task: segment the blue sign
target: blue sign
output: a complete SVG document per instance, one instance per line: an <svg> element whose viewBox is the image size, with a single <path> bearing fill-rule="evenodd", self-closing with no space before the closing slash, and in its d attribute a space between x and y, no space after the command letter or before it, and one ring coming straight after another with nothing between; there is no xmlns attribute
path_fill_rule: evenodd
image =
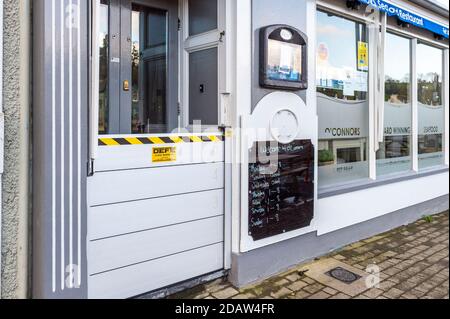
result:
<svg viewBox="0 0 450 319"><path fill-rule="evenodd" d="M449 28L441 25L435 22L429 20L416 14L409 12L392 4L382 0L359 0L361 3L369 5L374 7L390 16L396 16L402 21L420 28L426 29L434 33L442 36L448 39L449 37Z"/></svg>

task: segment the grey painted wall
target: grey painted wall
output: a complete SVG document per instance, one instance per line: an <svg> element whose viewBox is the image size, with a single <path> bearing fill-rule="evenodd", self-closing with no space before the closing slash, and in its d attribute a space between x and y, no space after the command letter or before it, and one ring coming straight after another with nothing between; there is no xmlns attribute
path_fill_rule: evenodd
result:
<svg viewBox="0 0 450 319"><path fill-rule="evenodd" d="M1 291L1 298L27 298L28 264L28 222L29 208L28 204L29 192L28 185L29 163L28 143L29 135L29 60L30 53L28 45L29 37L29 8L30 2L26 0L4 0L4 21L3 28L4 32L3 77L3 102L5 118L5 147L3 184L2 193L2 225L1 252L2 256Z"/></svg>
<svg viewBox="0 0 450 319"><path fill-rule="evenodd" d="M34 92L33 99L33 293L33 298L87 298L86 222L87 206L86 201L88 98L88 7L89 0L34 0L33 51Z"/></svg>
<svg viewBox="0 0 450 319"><path fill-rule="evenodd" d="M275 90L261 88L259 84L259 32L262 27L275 24L286 24L294 27L306 34L306 0L252 0L252 15L253 49L252 58L253 56L252 81L252 111L261 99ZM295 91L306 103L306 91Z"/></svg>
<svg viewBox="0 0 450 319"><path fill-rule="evenodd" d="M283 242L269 246L244 254L232 256L232 270L230 276L230 281L235 285L239 287L254 283L282 272L291 268L303 262L308 261L316 257L325 255L346 245L393 229L416 221L425 215L431 215L443 212L449 209L449 196L447 195L421 204L394 212L390 214L322 236L317 236L316 232L308 234Z"/></svg>

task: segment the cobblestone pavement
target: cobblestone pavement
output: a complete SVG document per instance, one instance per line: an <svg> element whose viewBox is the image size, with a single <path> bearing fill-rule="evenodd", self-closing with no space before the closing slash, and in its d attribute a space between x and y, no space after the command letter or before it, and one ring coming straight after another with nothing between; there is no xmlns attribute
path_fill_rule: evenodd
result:
<svg viewBox="0 0 450 319"><path fill-rule="evenodd" d="M170 297L174 299L329 299L449 299L449 212L432 217L432 220L423 219L411 225L400 228L348 246L332 254L303 265L253 286L247 287L239 290L223 280L218 280ZM309 274L324 261L342 263L352 269L365 272L370 265L377 265L380 270L380 283L377 288L368 289L364 284L363 291L348 289L339 289L340 285L335 285L330 281L319 281ZM304 275L303 270L308 270Z"/></svg>

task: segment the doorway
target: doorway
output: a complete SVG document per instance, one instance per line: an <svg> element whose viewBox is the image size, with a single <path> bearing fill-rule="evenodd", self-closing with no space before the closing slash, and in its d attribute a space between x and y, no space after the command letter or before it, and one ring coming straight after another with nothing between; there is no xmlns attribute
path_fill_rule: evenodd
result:
<svg viewBox="0 0 450 319"><path fill-rule="evenodd" d="M207 45L190 47L187 43L196 43L204 37L210 40L213 33L219 34L218 18L220 5L211 5L215 0L185 0L180 3L176 0L101 0L97 16L99 20L99 67L98 143L92 174L88 179L88 244L89 298L127 298L163 288L187 280L224 269L225 163L225 138L219 127L221 111L219 107L221 75L219 63L222 40L217 37ZM181 21L185 13L190 11L190 22ZM200 130L191 129L194 123L200 123ZM184 33L193 31L185 40ZM187 23L189 30L182 30Z"/></svg>

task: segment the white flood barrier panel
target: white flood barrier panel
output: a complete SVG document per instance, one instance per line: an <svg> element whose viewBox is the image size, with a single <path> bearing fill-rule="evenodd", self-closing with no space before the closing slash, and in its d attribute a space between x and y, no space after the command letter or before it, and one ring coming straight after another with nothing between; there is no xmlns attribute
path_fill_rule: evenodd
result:
<svg viewBox="0 0 450 319"><path fill-rule="evenodd" d="M223 242L223 218L220 216L211 218L175 225L139 232L122 235L100 240L93 241L90 246L90 253L92 257L89 263L89 273L92 277L97 274L132 265L173 255L211 245ZM183 272L182 267L179 271Z"/></svg>
<svg viewBox="0 0 450 319"><path fill-rule="evenodd" d="M224 164L223 163L212 163L183 166L116 171L97 173L89 180L89 185L93 191L90 195L90 206L96 206L167 196L178 194L198 192L223 188L224 176Z"/></svg>
<svg viewBox="0 0 450 319"><path fill-rule="evenodd" d="M90 232L90 239L95 240L125 234L153 229L173 224L181 224L193 220L210 218L224 214L224 190L212 190L210 191L179 195L153 199L136 201L131 203L122 203L95 207L91 208L89 216ZM104 223L103 220L108 220L108 223ZM126 214L122 213L126 210Z"/></svg>
<svg viewBox="0 0 450 319"><path fill-rule="evenodd" d="M194 278L208 273L215 269L221 269L223 266L223 243L220 243L170 256L160 259L138 264L93 276L90 278L89 287L89 297L106 299L115 298L127 298L131 296L136 296L169 285L184 281L188 278Z"/></svg>
<svg viewBox="0 0 450 319"><path fill-rule="evenodd" d="M95 163L95 168L97 172L125 169L130 169L147 168L149 164L149 156L154 146L150 145L130 145L132 146L114 147L100 147L97 152L99 156ZM178 165L197 164L218 162L222 162L224 158L224 147L223 143L217 142L211 142L207 143L199 143L194 146L189 143L179 143L175 145L177 154L175 163ZM152 167L174 166L174 162L160 163L153 163ZM123 147L127 149L126 156L124 156ZM184 135L179 138L189 138Z"/></svg>
<svg viewBox="0 0 450 319"><path fill-rule="evenodd" d="M156 290L203 275L224 269L224 183L225 169L222 137L209 137L207 142L200 142L206 139L190 136L192 143L169 143L173 137L164 137L168 144L142 145L105 145L99 147L96 171L88 180L89 202L88 225L88 248L89 298L128 298ZM152 161L152 154L162 148L170 148L174 156L165 158L162 162ZM146 137L153 140L157 137Z"/></svg>

